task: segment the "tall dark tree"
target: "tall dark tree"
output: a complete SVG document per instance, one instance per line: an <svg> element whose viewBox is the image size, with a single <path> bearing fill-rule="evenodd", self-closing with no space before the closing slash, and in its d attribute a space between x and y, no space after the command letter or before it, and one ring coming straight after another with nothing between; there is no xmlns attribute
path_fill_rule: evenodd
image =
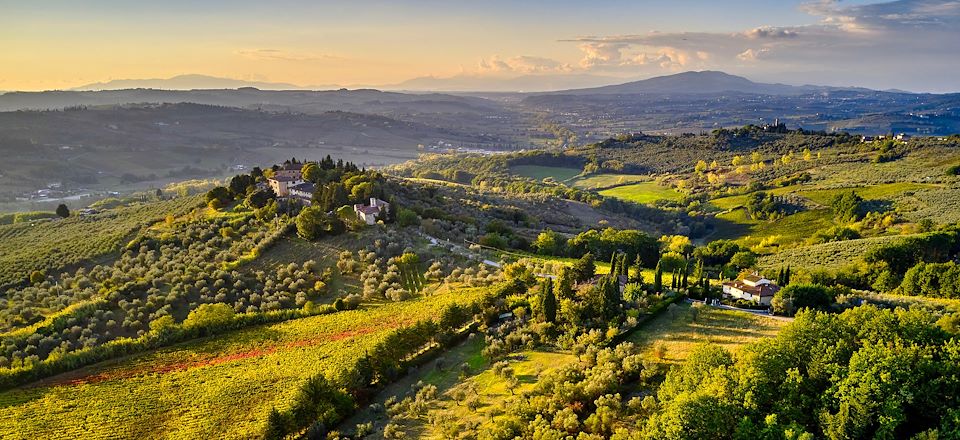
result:
<svg viewBox="0 0 960 440"><path fill-rule="evenodd" d="M55 212L57 216L61 217L62 218L66 218L70 216L70 211L66 205L64 204L59 204L57 207Z"/></svg>
<svg viewBox="0 0 960 440"><path fill-rule="evenodd" d="M658 262L655 268L654 277L654 282L653 286L654 292L662 292L663 288L663 272L660 261Z"/></svg>
<svg viewBox="0 0 960 440"><path fill-rule="evenodd" d="M555 288L556 298L563 299L569 299L573 298L573 285L575 281L572 269L569 267L562 267L555 283Z"/></svg>
<svg viewBox="0 0 960 440"><path fill-rule="evenodd" d="M232 177L229 183L229 189L235 198L242 198L246 196L249 187L255 183L254 178L249 175L243 174Z"/></svg>
<svg viewBox="0 0 960 440"><path fill-rule="evenodd" d="M680 287L684 289L688 288L688 272L689 260L686 260L686 261L682 270L681 285Z"/></svg>
<svg viewBox="0 0 960 440"><path fill-rule="evenodd" d="M573 277L575 281L580 282L587 281L595 276L596 270L593 254L588 252L581 257L578 261L574 262L572 267Z"/></svg>
<svg viewBox="0 0 960 440"><path fill-rule="evenodd" d="M546 278L541 287L541 292L540 307L544 322L552 323L556 322L557 306L557 300L554 292L553 283L550 278Z"/></svg>

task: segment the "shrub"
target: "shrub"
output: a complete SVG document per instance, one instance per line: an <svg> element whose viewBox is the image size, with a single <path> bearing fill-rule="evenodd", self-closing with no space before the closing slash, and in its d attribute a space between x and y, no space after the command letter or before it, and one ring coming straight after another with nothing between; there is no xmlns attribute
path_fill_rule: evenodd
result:
<svg viewBox="0 0 960 440"><path fill-rule="evenodd" d="M192 311L183 322L184 328L198 328L202 327L217 328L227 325L232 319L235 313L232 307L226 304L219 303L213 304L202 304Z"/></svg>

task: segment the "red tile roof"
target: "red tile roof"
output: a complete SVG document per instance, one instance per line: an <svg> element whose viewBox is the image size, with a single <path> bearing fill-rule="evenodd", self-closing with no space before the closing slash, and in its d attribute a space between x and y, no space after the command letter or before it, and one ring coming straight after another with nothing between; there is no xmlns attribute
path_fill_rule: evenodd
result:
<svg viewBox="0 0 960 440"><path fill-rule="evenodd" d="M773 296L780 290L780 287L773 284L767 284L755 286L751 286L744 283L739 280L728 282L724 282L722 285L738 289L743 292L762 297Z"/></svg>

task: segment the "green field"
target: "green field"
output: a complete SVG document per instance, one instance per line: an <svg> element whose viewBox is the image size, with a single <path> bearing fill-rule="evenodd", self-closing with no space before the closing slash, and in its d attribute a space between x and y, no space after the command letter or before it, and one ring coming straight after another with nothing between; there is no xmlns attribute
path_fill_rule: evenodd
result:
<svg viewBox="0 0 960 440"><path fill-rule="evenodd" d="M659 200L675 201L679 201L683 199L683 194L669 187L663 186L651 181L617 187L601 191L601 195L620 199L637 203L646 204L655 202Z"/></svg>
<svg viewBox="0 0 960 440"><path fill-rule="evenodd" d="M776 244L788 244L806 240L819 230L833 226L832 213L829 209L819 209L799 212L774 221L760 221L751 219L744 209L736 209L729 212L717 215L718 222L716 231L710 236L710 240L721 239L734 239L746 242L759 242L765 239L770 239Z"/></svg>
<svg viewBox="0 0 960 440"><path fill-rule="evenodd" d="M542 180L547 178L551 178L559 182L565 181L573 178L581 173L581 169L561 167L556 167L533 165L519 165L510 167L510 173L538 180Z"/></svg>
<svg viewBox="0 0 960 440"><path fill-rule="evenodd" d="M762 316L740 311L726 310L710 307L700 308L695 318L690 304L680 303L641 328L629 340L637 344L643 349L646 356L654 358L654 348L662 343L666 348L666 354L663 360L670 363L681 363L698 344L707 342L720 345L735 353L744 345L761 339L774 337L784 325L790 322L786 319Z"/></svg>
<svg viewBox="0 0 960 440"><path fill-rule="evenodd" d="M0 438L208 438L229 439L258 437L271 407L286 408L302 380L319 372L330 372L351 364L394 329L422 319L434 318L447 304L472 302L482 296L485 289L463 289L451 291L444 289L430 297L401 302L366 306L361 310L341 312L241 330L214 338L199 340L85 368L0 394Z"/></svg>
<svg viewBox="0 0 960 440"><path fill-rule="evenodd" d="M643 182L651 180L650 176L642 175L614 174L592 174L588 176L578 177L573 179L568 182L571 186L578 188L591 190L602 189L639 182Z"/></svg>
<svg viewBox="0 0 960 440"><path fill-rule="evenodd" d="M908 182L895 183L822 189L807 185L794 185L766 190L764 192L776 195L796 194L821 205L829 206L834 197L845 192L853 191L866 200L882 200L909 192L916 192L940 188L940 185L923 184ZM713 199L709 202L717 208L726 210L742 206L748 201L749 194L730 196Z"/></svg>

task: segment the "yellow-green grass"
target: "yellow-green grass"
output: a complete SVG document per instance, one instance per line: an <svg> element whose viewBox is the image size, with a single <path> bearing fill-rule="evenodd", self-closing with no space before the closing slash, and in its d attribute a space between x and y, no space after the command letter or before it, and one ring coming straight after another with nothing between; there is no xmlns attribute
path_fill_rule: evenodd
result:
<svg viewBox="0 0 960 440"><path fill-rule="evenodd" d="M594 189L610 188L616 186L648 181L652 180L649 176L643 175L615 174L592 174L592 175L573 178L566 183L576 188L593 190Z"/></svg>
<svg viewBox="0 0 960 440"><path fill-rule="evenodd" d="M789 320L757 315L746 312L720 309L711 307L703 307L694 312L690 304L680 303L644 326L628 338L642 349L645 356L654 359L657 346L662 344L667 348L663 360L670 363L681 363L698 344L707 342L719 345L735 353L746 344L766 338L774 337Z"/></svg>
<svg viewBox="0 0 960 440"><path fill-rule="evenodd" d="M712 199L709 203L718 208L725 210L744 206L749 199L750 194L742 194L739 195L723 197ZM781 195L787 194L797 190L802 187L799 185L790 185L792 186L780 187L763 191L768 194Z"/></svg>
<svg viewBox="0 0 960 440"><path fill-rule="evenodd" d="M899 182L897 183L882 184L856 187L801 191L798 194L820 204L829 205L834 197L846 192L853 191L866 200L882 200L908 192L914 192L938 188L941 187L939 185L925 184L906 182Z"/></svg>
<svg viewBox="0 0 960 440"><path fill-rule="evenodd" d="M507 401L518 398L522 393L532 390L540 377L552 371L577 361L577 357L571 353L563 351L527 350L512 354L508 362L519 382L518 386L511 392L503 378L495 375L493 370L489 368L446 389L438 389L444 394L434 402L429 409L431 416L439 415L452 416L453 420L470 424L477 424L501 414L501 410ZM435 439L445 438L436 426L425 424L408 426L408 433L418 438ZM452 395L458 390L464 390L469 398L475 396L482 404L475 410L457 402Z"/></svg>
<svg viewBox="0 0 960 440"><path fill-rule="evenodd" d="M651 181L652 182L644 182L607 189L599 192L602 196L612 197L637 203L646 204L652 203L659 200L678 201L683 198L683 194L669 187L663 186Z"/></svg>
<svg viewBox="0 0 960 440"><path fill-rule="evenodd" d="M372 398L371 403L378 403L384 407L392 397L401 400L405 397L413 395L416 390L415 385L419 383L427 384L436 386L439 393L443 394L458 384L461 379L461 365L465 364L469 366L469 372L479 372L487 368L491 365L482 353L485 343L483 337L472 337L465 342L446 351L439 358L425 364L413 372L388 385ZM374 423L375 430L379 430L387 421L382 418L375 405L369 405L359 409L356 413L341 424L341 430L348 433L358 424L370 422ZM422 428L409 431L410 437L414 438L422 434Z"/></svg>
<svg viewBox="0 0 960 440"><path fill-rule="evenodd" d="M877 200L886 199L900 194L939 188L939 185L915 183L909 182L898 182L894 183L838 188L821 189L807 185L794 185L763 190L767 193L777 195L793 194L801 196L821 205L829 205L834 197L845 192L854 191L865 200ZM744 206L747 202L750 194L722 197L711 200L710 204L720 209L726 210Z"/></svg>
<svg viewBox="0 0 960 440"><path fill-rule="evenodd" d="M904 308L910 308L915 305L927 308L943 309L950 312L955 313L960 312L960 299L942 298L937 298L921 296L914 296L886 293L870 293L863 296L870 300L895 304Z"/></svg>
<svg viewBox="0 0 960 440"><path fill-rule="evenodd" d="M771 240L777 244L788 244L806 240L819 230L834 226L830 209L821 209L802 211L773 221L757 220L751 219L743 208L716 215L717 223L717 229L710 239L737 239L744 242L757 243L765 239L776 238Z"/></svg>
<svg viewBox="0 0 960 440"><path fill-rule="evenodd" d="M485 289L440 290L432 296L398 303L370 305L361 310L341 312L247 329L154 351L86 368L21 388L0 393L0 438L208 438L229 439L258 437L271 408L286 409L304 379L320 372L330 373L353 363L395 328L428 318L435 318L443 307L452 303L467 303L479 298Z"/></svg>
<svg viewBox="0 0 960 440"><path fill-rule="evenodd" d="M559 167L532 165L518 165L510 167L510 172L514 174L538 180L542 180L548 178L552 178L557 181L565 181L573 178L580 174L582 170L577 168Z"/></svg>

